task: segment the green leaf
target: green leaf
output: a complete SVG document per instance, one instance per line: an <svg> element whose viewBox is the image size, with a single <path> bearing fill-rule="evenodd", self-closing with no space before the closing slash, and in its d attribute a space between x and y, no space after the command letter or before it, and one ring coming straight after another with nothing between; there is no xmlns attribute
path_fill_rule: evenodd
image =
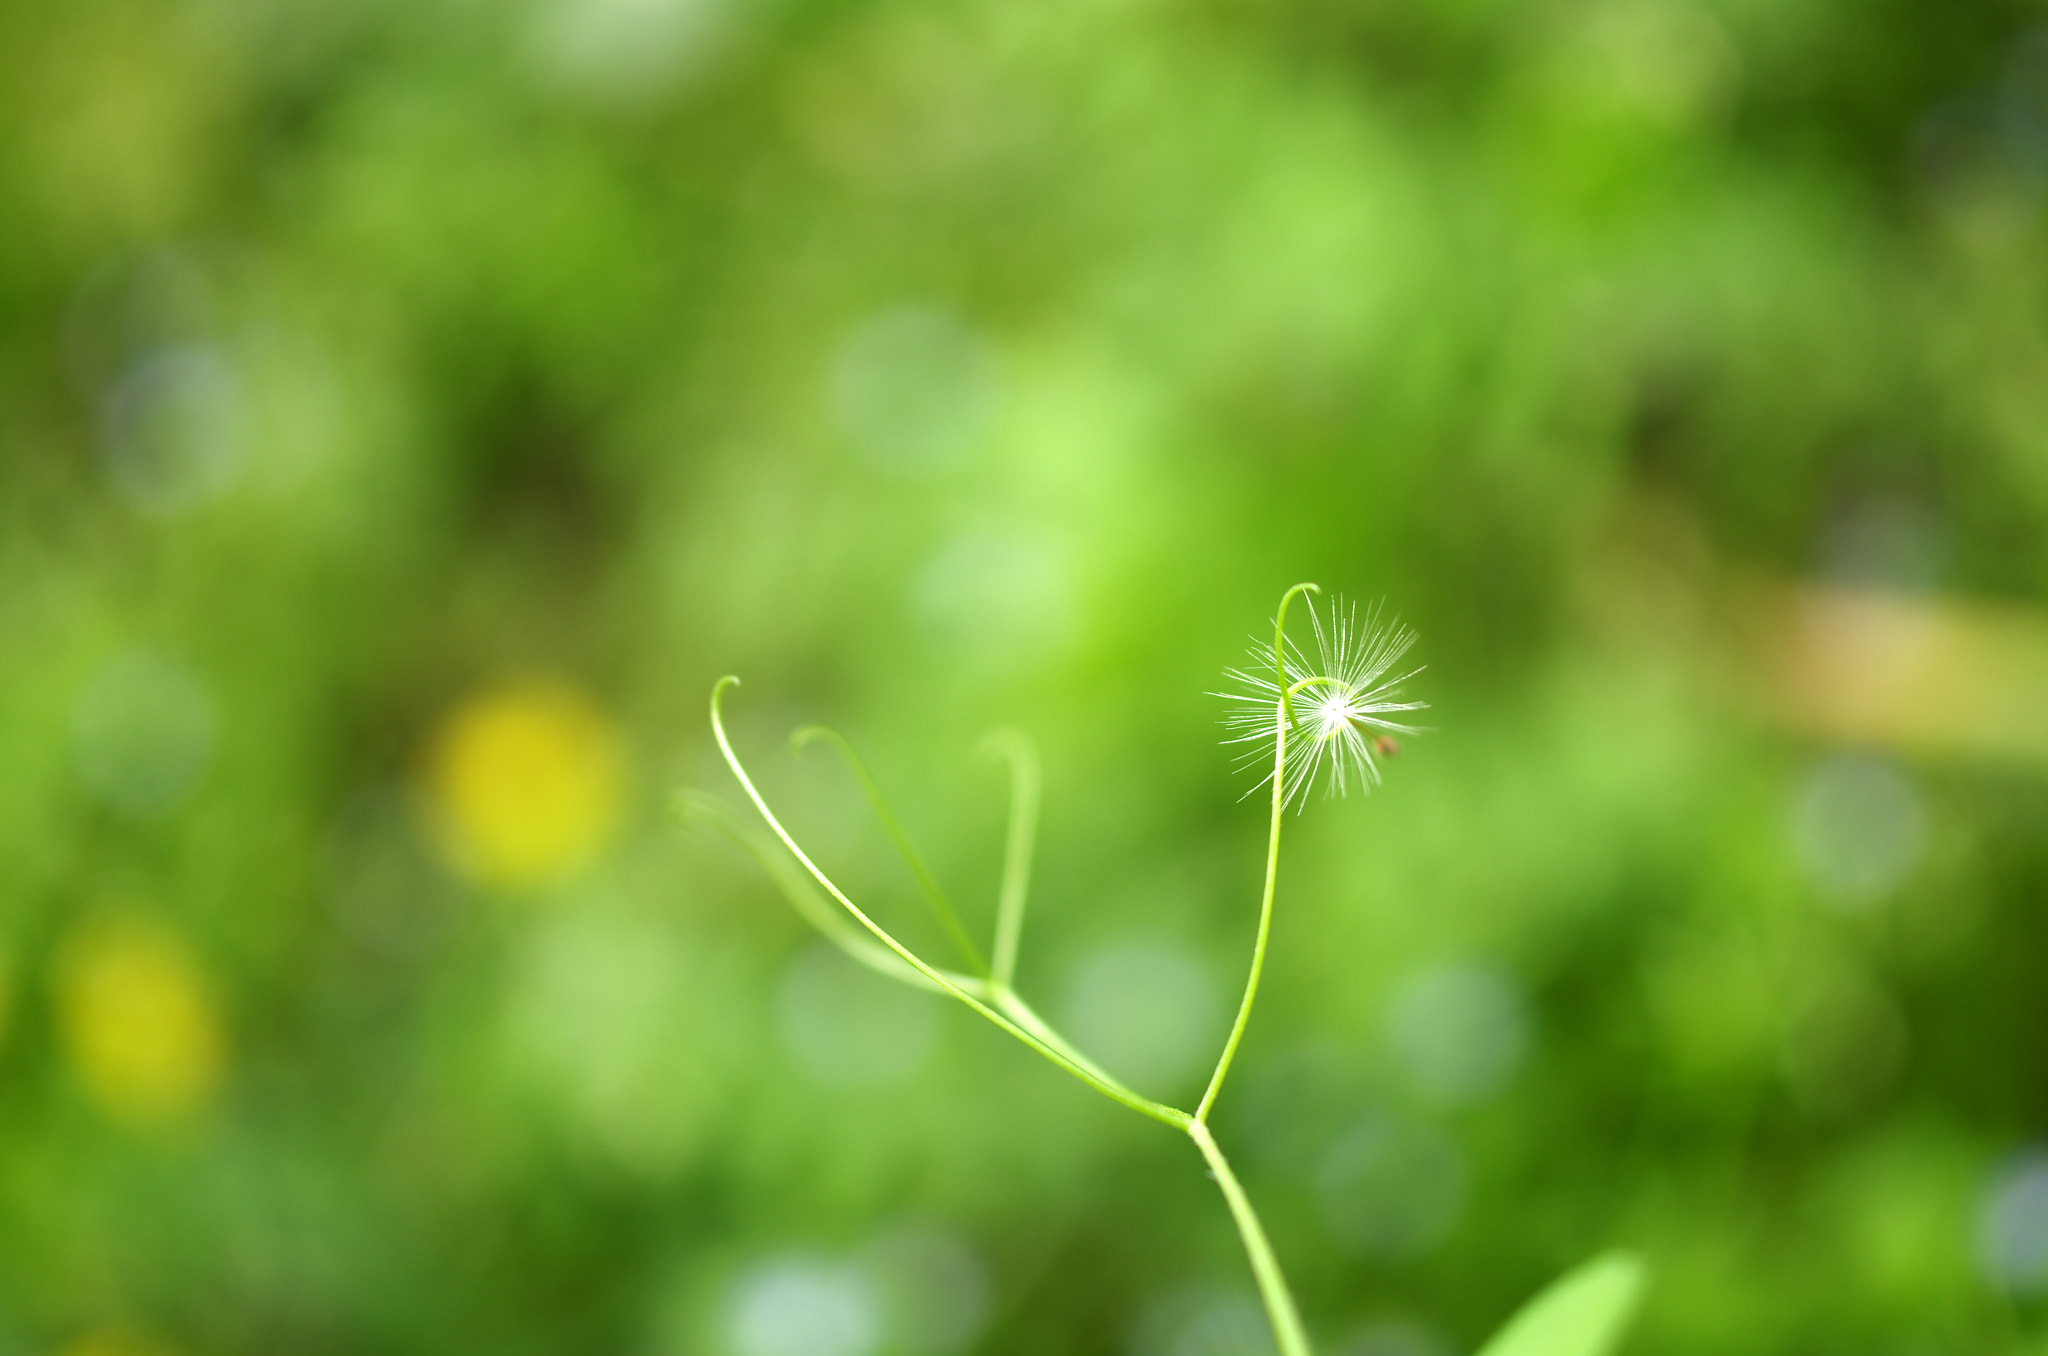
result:
<svg viewBox="0 0 2048 1356"><path fill-rule="evenodd" d="M1614 1252L1599 1256L1561 1277L1520 1310L1481 1351L1479 1356L1604 1356L1615 1348L1640 1301L1647 1275L1644 1263L1634 1254Z"/></svg>

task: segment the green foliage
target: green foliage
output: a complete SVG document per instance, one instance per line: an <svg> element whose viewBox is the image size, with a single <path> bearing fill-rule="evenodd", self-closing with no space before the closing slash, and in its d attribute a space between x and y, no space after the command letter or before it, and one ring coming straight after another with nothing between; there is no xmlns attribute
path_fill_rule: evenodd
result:
<svg viewBox="0 0 2048 1356"><path fill-rule="evenodd" d="M1627 1253L1610 1253L1595 1258L1559 1278L1517 1312L1480 1351L1478 1356L1605 1356L1617 1348L1640 1303L1647 1278L1643 1261Z"/></svg>

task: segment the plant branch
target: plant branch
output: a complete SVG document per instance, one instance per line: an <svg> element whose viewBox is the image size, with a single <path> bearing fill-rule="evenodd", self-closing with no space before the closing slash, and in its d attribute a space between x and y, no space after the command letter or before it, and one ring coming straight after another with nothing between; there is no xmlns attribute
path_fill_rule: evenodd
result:
<svg viewBox="0 0 2048 1356"><path fill-rule="evenodd" d="M1098 1092L1146 1116L1183 1130L1193 1121L1187 1112L1140 1096L1112 1078L1071 1058L987 1004L954 978L928 964L855 905L803 851L772 812L733 751L724 727L720 705L724 690L740 681L729 675L716 682L710 700L710 719L719 750L746 794L781 843L828 894L881 943L930 982Z"/></svg>
<svg viewBox="0 0 2048 1356"><path fill-rule="evenodd" d="M1209 1083L1194 1115L1197 1122L1205 1121L1224 1082L1249 1021L1260 982L1270 933L1285 801L1286 741L1290 726L1287 686L1283 669L1279 684L1281 695L1276 712L1269 843L1260 911L1251 963L1239 1010ZM1311 584L1297 584L1284 595L1280 608L1280 625L1284 626L1286 605L1299 590L1316 588ZM1276 651L1285 643L1284 632L1276 630Z"/></svg>
<svg viewBox="0 0 2048 1356"><path fill-rule="evenodd" d="M1120 1082L1077 1049L1048 1024L1011 988L1003 985L992 990L990 1002L1019 1025L1034 1035L1046 1045L1063 1054L1074 1064L1095 1074L1105 1082L1122 1086Z"/></svg>
<svg viewBox="0 0 2048 1356"><path fill-rule="evenodd" d="M676 792L672 804L682 821L707 823L754 859L802 918L856 962L883 975L932 992L945 991L856 926L841 911L821 898L811 880L793 869L785 857L775 852L755 833L749 830L723 801L704 792L686 789ZM952 973L949 978L972 992L982 981Z"/></svg>

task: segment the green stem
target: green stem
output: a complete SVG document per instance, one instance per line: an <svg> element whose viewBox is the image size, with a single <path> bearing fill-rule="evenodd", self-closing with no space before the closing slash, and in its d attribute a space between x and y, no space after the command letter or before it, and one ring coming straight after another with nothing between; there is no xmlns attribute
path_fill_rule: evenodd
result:
<svg viewBox="0 0 2048 1356"><path fill-rule="evenodd" d="M1271 815L1268 852L1261 905L1250 969L1240 1006L1215 1070L1195 1113L1196 1122L1205 1121L1224 1082L1249 1021L1261 977L1269 936L1275 893L1284 804L1285 750L1287 727L1284 695L1280 712L1276 714L1275 763L1272 778Z"/></svg>
<svg viewBox="0 0 2048 1356"><path fill-rule="evenodd" d="M1280 695L1275 714L1275 746L1268 851L1258 923L1251 963L1239 1009L1219 1060L1187 1131L1205 1157L1227 1201L1246 1250L1281 1356L1311 1356L1311 1349L1285 1278L1255 1211L1208 1129L1207 1119L1234 1060L1254 1006L1269 941L1286 794L1286 740L1294 721L1290 703L1293 693L1313 680L1290 686L1286 680L1284 623L1287 606L1297 592L1316 591L1313 584L1296 585L1284 595L1278 612L1274 648L1277 687Z"/></svg>
<svg viewBox="0 0 2048 1356"><path fill-rule="evenodd" d="M1204 1121L1198 1117L1187 1125L1187 1132L1207 1161L1227 1201L1246 1250L1281 1356L1313 1356L1297 1309L1275 1255L1246 1194L1215 1143Z"/></svg>
<svg viewBox="0 0 2048 1356"><path fill-rule="evenodd" d="M1007 990L1014 980L1026 900L1040 793L1040 775L1036 755L1029 740L1015 731L997 731L988 741L990 747L1010 764L1012 786L1004 863L998 906L991 979L999 992Z"/></svg>
<svg viewBox="0 0 2048 1356"><path fill-rule="evenodd" d="M1046 1022L1010 988L1004 986L993 989L990 1001L1001 1011L1048 1046L1064 1055L1074 1064L1093 1073L1105 1083L1123 1087L1121 1083L1073 1046Z"/></svg>
<svg viewBox="0 0 2048 1356"><path fill-rule="evenodd" d="M1261 978L1269 936L1275 892L1282 820L1285 802L1286 737L1294 722L1290 705L1292 689L1286 679L1284 625L1288 606L1298 593L1320 591L1317 584L1303 582L1287 589L1277 610L1274 655L1277 689L1281 692L1277 710L1269 846L1259 919L1248 977L1237 1015L1211 1078L1194 1116L1197 1122L1205 1121L1226 1077L1247 1026Z"/></svg>
<svg viewBox="0 0 2048 1356"><path fill-rule="evenodd" d="M1067 1056L981 1000L949 975L929 965L855 905L803 851L772 812L733 751L723 724L720 706L724 689L740 681L729 674L715 683L710 702L710 720L722 755L753 805L785 847L821 887L880 942L933 984L1098 1092L1150 1118L1184 1131L1193 1119L1185 1111L1141 1097L1119 1083Z"/></svg>
<svg viewBox="0 0 2048 1356"><path fill-rule="evenodd" d="M741 823L736 813L712 795L687 789L674 796L675 811L686 822L705 822L753 858L804 920L856 962L885 976L933 992L944 992L851 922L843 912L821 898L813 884L769 844ZM950 977L971 991L982 981L958 974Z"/></svg>

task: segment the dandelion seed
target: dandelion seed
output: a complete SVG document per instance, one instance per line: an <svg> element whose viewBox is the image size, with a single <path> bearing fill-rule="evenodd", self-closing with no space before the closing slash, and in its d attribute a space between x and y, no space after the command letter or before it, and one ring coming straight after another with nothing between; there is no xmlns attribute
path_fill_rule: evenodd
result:
<svg viewBox="0 0 2048 1356"><path fill-rule="evenodd" d="M1271 784L1274 773L1273 743L1282 717L1283 694L1293 719L1284 749L1283 802L1298 804L1319 778L1327 795L1345 796L1354 784L1366 791L1380 779L1378 761L1400 753L1394 735L1418 735L1423 729L1386 718L1392 713L1424 709L1427 702L1403 700L1402 687L1420 668L1388 676L1415 641L1415 633L1396 622L1382 622L1377 606L1359 623L1355 606L1335 600L1328 627L1307 598L1316 649L1314 662L1290 640L1278 664L1272 644L1254 641L1247 669L1225 671L1233 690L1215 694L1234 704L1223 720L1230 733L1225 743L1245 745L1243 766L1264 768L1265 775L1253 791ZM1284 673L1285 694L1275 672Z"/></svg>

